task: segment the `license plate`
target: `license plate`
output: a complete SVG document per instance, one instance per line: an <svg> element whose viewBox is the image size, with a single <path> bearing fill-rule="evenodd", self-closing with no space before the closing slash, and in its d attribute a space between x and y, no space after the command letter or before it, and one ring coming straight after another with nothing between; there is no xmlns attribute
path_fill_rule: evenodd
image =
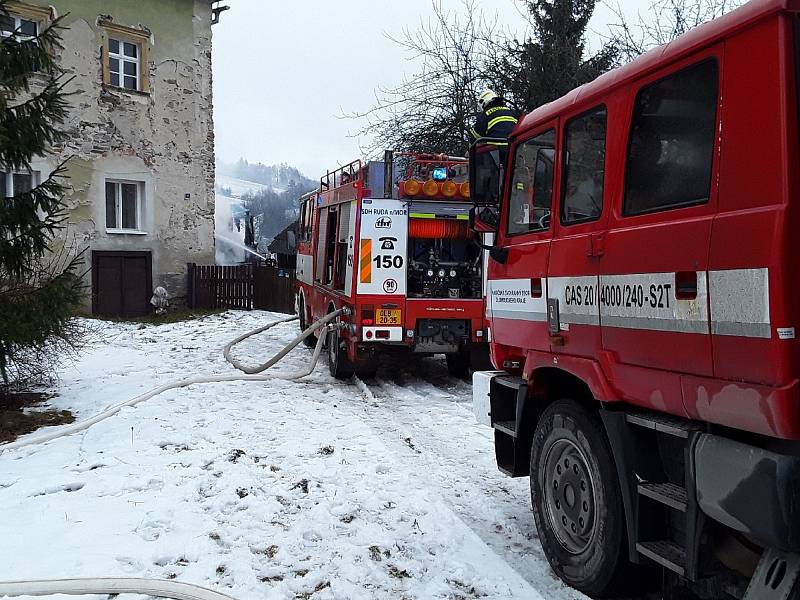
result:
<svg viewBox="0 0 800 600"><path fill-rule="evenodd" d="M401 317L401 310L397 309L378 309L376 317L376 326L402 326Z"/></svg>

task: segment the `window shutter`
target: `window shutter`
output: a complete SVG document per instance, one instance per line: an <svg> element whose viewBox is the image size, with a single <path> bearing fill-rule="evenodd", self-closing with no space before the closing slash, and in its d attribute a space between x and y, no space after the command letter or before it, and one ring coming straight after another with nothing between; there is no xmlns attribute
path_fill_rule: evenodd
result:
<svg viewBox="0 0 800 600"><path fill-rule="evenodd" d="M105 32L102 37L101 50L102 78L103 84L108 85L110 84L109 55L108 40L108 36Z"/></svg>
<svg viewBox="0 0 800 600"><path fill-rule="evenodd" d="M146 92L150 92L149 71L149 44L143 40L139 47L140 59L140 91Z"/></svg>

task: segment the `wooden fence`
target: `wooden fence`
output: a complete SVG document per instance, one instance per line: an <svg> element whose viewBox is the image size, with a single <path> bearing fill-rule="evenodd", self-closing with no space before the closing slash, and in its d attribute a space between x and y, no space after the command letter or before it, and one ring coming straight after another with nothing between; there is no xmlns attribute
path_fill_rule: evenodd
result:
<svg viewBox="0 0 800 600"><path fill-rule="evenodd" d="M268 266L260 266L253 269L254 280L254 292L253 305L255 309L291 314L295 314L295 302L296 280L294 270L286 270Z"/></svg>
<svg viewBox="0 0 800 600"><path fill-rule="evenodd" d="M294 314L295 275L293 271L280 270L275 267L246 265L238 266L213 266L188 263L189 291L189 304L191 308L204 309L239 309L246 310L257 309Z"/></svg>

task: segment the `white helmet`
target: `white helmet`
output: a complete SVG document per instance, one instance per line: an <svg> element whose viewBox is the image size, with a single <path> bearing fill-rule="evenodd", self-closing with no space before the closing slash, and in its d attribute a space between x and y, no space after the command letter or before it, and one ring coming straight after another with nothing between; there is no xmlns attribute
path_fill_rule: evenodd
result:
<svg viewBox="0 0 800 600"><path fill-rule="evenodd" d="M486 88L478 97L478 103L482 110L485 110L488 105L493 101L499 97L492 89Z"/></svg>

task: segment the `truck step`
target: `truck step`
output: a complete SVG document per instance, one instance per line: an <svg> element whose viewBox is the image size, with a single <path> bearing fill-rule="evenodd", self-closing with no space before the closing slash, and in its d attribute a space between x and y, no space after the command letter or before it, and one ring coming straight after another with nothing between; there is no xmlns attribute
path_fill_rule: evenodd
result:
<svg viewBox="0 0 800 600"><path fill-rule="evenodd" d="M631 412L626 415L627 422L631 424L662 433L686 439L691 432L701 430L700 425L691 421L670 415L657 413Z"/></svg>
<svg viewBox="0 0 800 600"><path fill-rule="evenodd" d="M658 540L660 541L637 542L636 548L639 553L648 558L683 577L686 575L686 559L684 549L676 543L670 540Z"/></svg>
<svg viewBox="0 0 800 600"><path fill-rule="evenodd" d="M521 386L526 387L528 382L521 377L510 375L501 375L496 378L495 381L498 384L511 389L515 390Z"/></svg>
<svg viewBox="0 0 800 600"><path fill-rule="evenodd" d="M800 554L783 552L773 548L769 548L764 551L744 596L743 600L785 600L789 598L795 598L800 585Z"/></svg>
<svg viewBox="0 0 800 600"><path fill-rule="evenodd" d="M640 483L638 486L638 493L655 501L685 513L688 505L686 489L673 483Z"/></svg>
<svg viewBox="0 0 800 600"><path fill-rule="evenodd" d="M503 421L495 422L493 426L495 429L512 437L515 438L517 437L516 426L515 421L511 420L512 421Z"/></svg>

